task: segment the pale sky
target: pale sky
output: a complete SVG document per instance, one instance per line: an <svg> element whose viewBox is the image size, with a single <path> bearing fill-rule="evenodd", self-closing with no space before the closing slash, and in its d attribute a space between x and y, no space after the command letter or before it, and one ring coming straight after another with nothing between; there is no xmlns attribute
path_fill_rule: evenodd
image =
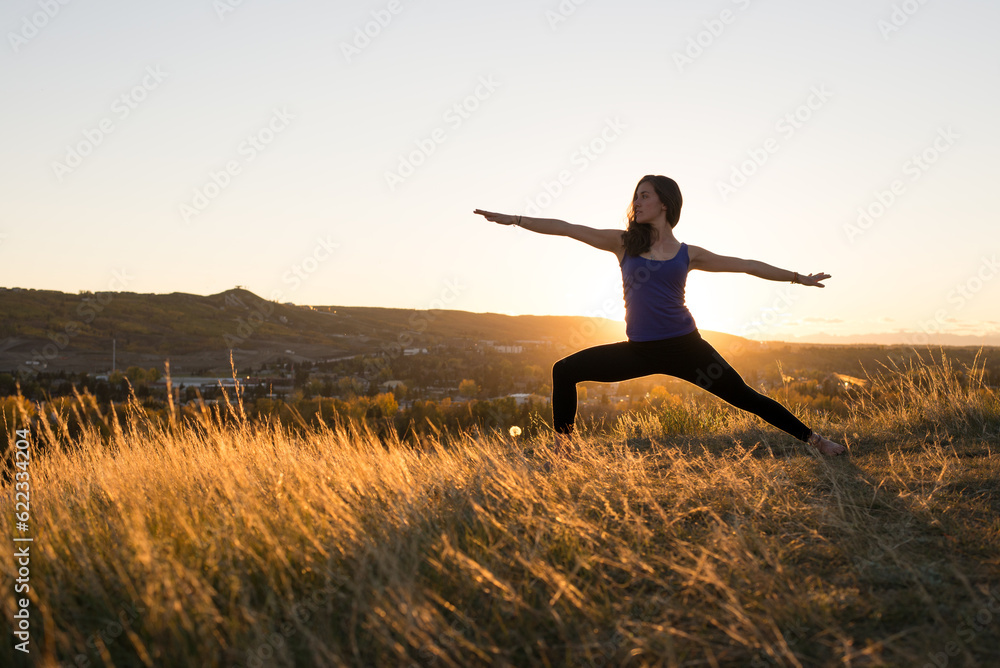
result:
<svg viewBox="0 0 1000 668"><path fill-rule="evenodd" d="M263 297L311 305L356 305L623 318L621 274L614 256L571 240L499 226L471 213L478 208L624 230L624 214L637 182L645 174L665 174L679 182L685 201L676 237L720 254L755 259L800 273L832 273L824 290L771 282L740 274L690 273L686 300L700 328L765 339L886 332L1000 335L1000 235L995 208L1000 107L1000 4L989 0L796 2L792 0L459 2L455 0L348 2L237 0L114 1L110 0L6 0L0 7L1 156L0 287L212 294L240 285Z"/></svg>

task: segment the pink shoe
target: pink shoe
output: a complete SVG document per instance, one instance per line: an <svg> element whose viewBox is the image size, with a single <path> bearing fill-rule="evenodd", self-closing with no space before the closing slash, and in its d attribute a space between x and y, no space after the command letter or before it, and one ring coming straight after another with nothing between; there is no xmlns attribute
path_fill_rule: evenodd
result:
<svg viewBox="0 0 1000 668"><path fill-rule="evenodd" d="M846 448L842 445L825 438L817 433L813 432L808 439L808 444L813 447L819 450L820 453L827 456L836 456L845 452Z"/></svg>

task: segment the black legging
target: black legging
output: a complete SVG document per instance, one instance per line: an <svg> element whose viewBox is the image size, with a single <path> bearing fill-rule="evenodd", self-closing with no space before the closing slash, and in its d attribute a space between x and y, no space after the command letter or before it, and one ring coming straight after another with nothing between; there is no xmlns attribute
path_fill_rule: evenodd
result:
<svg viewBox="0 0 1000 668"><path fill-rule="evenodd" d="M642 342L625 341L588 348L557 361L553 366L553 383L552 406L555 432L570 433L573 429L577 407L576 384L583 381L616 382L653 374L671 375L695 384L737 407L755 414L774 426L805 442L811 435L811 430L782 405L748 386L737 372L697 331L688 334L658 341Z"/></svg>

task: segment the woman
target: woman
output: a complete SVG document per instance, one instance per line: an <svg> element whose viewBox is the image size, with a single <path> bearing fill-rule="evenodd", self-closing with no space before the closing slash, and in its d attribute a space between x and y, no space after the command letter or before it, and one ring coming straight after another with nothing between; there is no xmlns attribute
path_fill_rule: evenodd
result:
<svg viewBox="0 0 1000 668"><path fill-rule="evenodd" d="M656 373L675 376L696 384L735 406L751 412L829 456L841 455L846 448L812 431L781 404L749 387L734 369L700 335L684 300L687 271L739 272L774 281L786 281L819 288L830 275L821 273L804 276L757 261L716 255L704 249L679 242L673 233L681 212L682 198L676 182L664 176L646 175L639 181L628 211L628 230L596 229L553 219L531 218L474 210L491 222L516 226L542 234L566 236L616 254L622 271L627 341L591 347L557 361L553 367L552 409L557 451L564 450L564 440L573 430L577 405L576 384L583 381L616 382Z"/></svg>

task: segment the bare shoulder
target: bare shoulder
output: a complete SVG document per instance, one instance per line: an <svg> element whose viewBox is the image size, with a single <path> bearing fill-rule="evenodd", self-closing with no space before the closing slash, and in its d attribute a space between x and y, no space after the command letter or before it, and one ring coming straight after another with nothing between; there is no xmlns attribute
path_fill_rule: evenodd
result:
<svg viewBox="0 0 1000 668"><path fill-rule="evenodd" d="M620 264L623 259L625 254L624 231L620 229L605 229L601 231L606 239L606 244L605 249L615 254Z"/></svg>
<svg viewBox="0 0 1000 668"><path fill-rule="evenodd" d="M708 256L713 255L703 248L692 244L687 244L687 248L689 263L689 268L694 269L699 268L698 265Z"/></svg>
<svg viewBox="0 0 1000 668"><path fill-rule="evenodd" d="M606 249L615 254L620 265L623 260L625 254L624 231L619 229L607 229L602 231L606 234L608 244Z"/></svg>

